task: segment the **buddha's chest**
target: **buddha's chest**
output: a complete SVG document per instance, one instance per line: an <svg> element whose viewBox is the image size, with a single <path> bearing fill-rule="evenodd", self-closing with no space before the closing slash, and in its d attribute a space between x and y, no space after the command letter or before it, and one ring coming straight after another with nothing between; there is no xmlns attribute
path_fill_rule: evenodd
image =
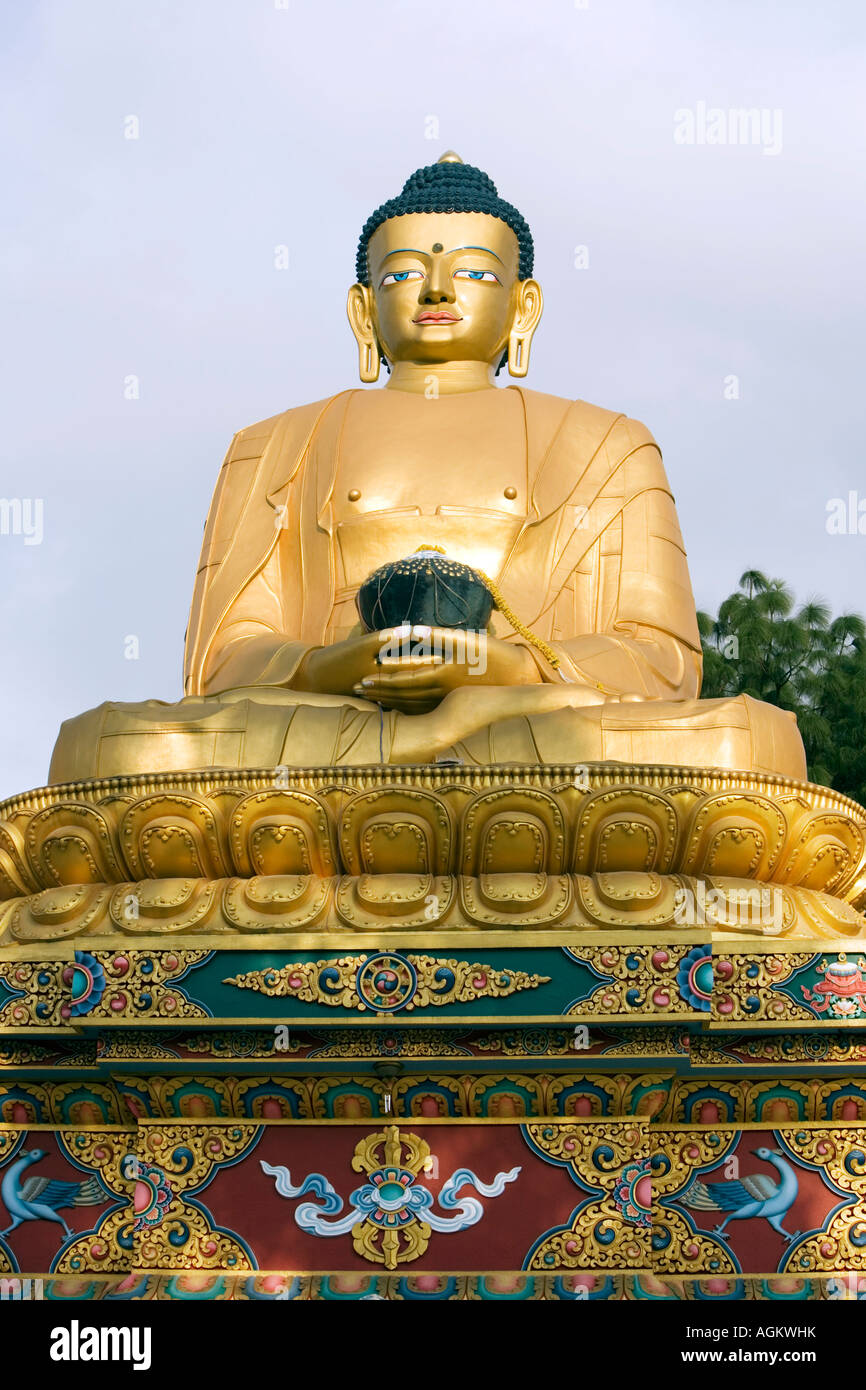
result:
<svg viewBox="0 0 866 1390"><path fill-rule="evenodd" d="M332 496L332 512L341 570L341 587L356 588L373 569L427 544L441 545L452 557L494 574L499 570L527 515L528 490L525 430L519 405L493 410L439 409L440 402L413 403L413 410L400 401L398 409L349 412L339 450Z"/></svg>

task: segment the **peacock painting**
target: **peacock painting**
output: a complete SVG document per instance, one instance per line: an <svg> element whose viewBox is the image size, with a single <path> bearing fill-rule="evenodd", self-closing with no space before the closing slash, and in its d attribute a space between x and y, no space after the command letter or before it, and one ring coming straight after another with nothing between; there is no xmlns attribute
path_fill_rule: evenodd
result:
<svg viewBox="0 0 866 1390"><path fill-rule="evenodd" d="M775 1167L778 1177L759 1172L739 1179L708 1183L695 1178L682 1196L678 1198L679 1203L694 1210L726 1213L720 1224L714 1227L714 1233L726 1241L731 1238L726 1229L730 1221L761 1217L790 1244L800 1236L800 1232L787 1232L781 1221L797 1198L799 1187L797 1171L781 1150L761 1147L753 1152L755 1156Z"/></svg>
<svg viewBox="0 0 866 1390"><path fill-rule="evenodd" d="M95 1175L78 1182L71 1182L34 1174L25 1177L26 1170L47 1156L45 1150L34 1149L23 1152L5 1171L0 1188L0 1196L13 1222L0 1233L0 1238L7 1236L25 1221L46 1220L61 1224L65 1239L73 1235L72 1231L59 1209L102 1204L106 1199L106 1194Z"/></svg>

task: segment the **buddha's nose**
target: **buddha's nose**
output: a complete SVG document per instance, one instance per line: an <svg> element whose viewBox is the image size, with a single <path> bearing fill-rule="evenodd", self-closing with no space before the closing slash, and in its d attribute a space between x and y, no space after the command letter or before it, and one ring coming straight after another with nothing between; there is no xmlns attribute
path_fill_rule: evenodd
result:
<svg viewBox="0 0 866 1390"><path fill-rule="evenodd" d="M419 302L425 305L433 305L443 303L453 303L455 299L454 283L452 278L443 267L434 264L422 285Z"/></svg>

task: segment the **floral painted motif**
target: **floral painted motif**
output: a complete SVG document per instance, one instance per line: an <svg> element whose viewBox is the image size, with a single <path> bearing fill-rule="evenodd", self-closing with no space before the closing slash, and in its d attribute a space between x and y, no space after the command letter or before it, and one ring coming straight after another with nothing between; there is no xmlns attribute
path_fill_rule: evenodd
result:
<svg viewBox="0 0 866 1390"><path fill-rule="evenodd" d="M682 998L695 1009L704 1012L709 1012L711 1008L713 984L713 967L711 947L701 945L692 949L680 962L677 972L677 982Z"/></svg>
<svg viewBox="0 0 866 1390"><path fill-rule="evenodd" d="M652 1194L651 1161L648 1157L630 1162L623 1169L614 1186L612 1194L614 1202L621 1217L625 1222L643 1227L650 1227L652 1223Z"/></svg>
<svg viewBox="0 0 866 1390"><path fill-rule="evenodd" d="M133 1229L138 1232L160 1224L175 1195L172 1186L163 1170L131 1154L126 1156L123 1165L124 1176L135 1182L133 1201L134 1220Z"/></svg>
<svg viewBox="0 0 866 1390"><path fill-rule="evenodd" d="M64 1017L76 1017L89 1013L101 1000L106 988L106 979L104 970L98 960L88 952L76 950L74 954L74 964L65 968L62 974L63 981L70 989L70 1001L60 1010Z"/></svg>

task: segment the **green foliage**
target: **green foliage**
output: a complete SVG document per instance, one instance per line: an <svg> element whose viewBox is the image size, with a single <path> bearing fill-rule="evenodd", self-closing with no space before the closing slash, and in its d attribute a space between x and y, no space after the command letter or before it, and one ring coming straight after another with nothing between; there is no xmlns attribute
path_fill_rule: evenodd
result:
<svg viewBox="0 0 866 1390"><path fill-rule="evenodd" d="M813 600L795 611L793 593L779 580L769 579L759 571L748 571L740 578L738 590L721 603L717 617L698 612L704 659L703 697L710 698L744 693L794 712L805 744L810 780L828 785L866 805L866 622L856 614L832 618L825 604Z"/></svg>

